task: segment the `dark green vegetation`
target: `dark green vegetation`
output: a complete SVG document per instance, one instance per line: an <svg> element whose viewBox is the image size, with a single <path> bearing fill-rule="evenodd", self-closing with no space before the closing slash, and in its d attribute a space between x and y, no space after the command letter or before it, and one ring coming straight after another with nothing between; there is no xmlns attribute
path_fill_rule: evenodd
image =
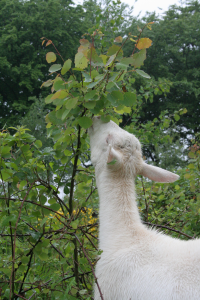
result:
<svg viewBox="0 0 200 300"><path fill-rule="evenodd" d="M160 112L167 109L170 113L183 107L187 108L187 114L179 120L178 125L184 126L186 130L178 129L184 138L186 131L191 134L199 132L200 128L200 89L199 85L200 79L200 34L199 30L200 26L200 1L193 1L185 6L171 6L161 19L153 14L151 14L141 20L140 26L154 20L153 31L148 31L147 36L154 41L148 52L148 58L145 63L143 69L157 80L163 78L170 80L172 84L170 91L165 97L159 95L155 95L152 105L146 104L144 108L144 117L141 119L143 123L148 119L152 120L160 114ZM134 21L132 26L127 31L135 32L136 25ZM128 46L126 53L132 53Z"/></svg>
<svg viewBox="0 0 200 300"><path fill-rule="evenodd" d="M80 37L86 30L83 15L84 15L82 6L73 7L72 1L53 0L45 1L35 0L37 1L0 0L0 7L0 75L1 79L0 84L0 104L1 108L0 117L0 127L7 126L12 126L18 124L23 116L29 111L31 103L33 102L32 98L29 102L29 97L33 96L38 98L40 94L45 95L40 88L41 84L48 77L48 68L45 62L45 57L46 51L45 47L41 47L41 37L50 35L56 46L61 49L61 54L66 57L73 57Z"/></svg>
<svg viewBox="0 0 200 300"><path fill-rule="evenodd" d="M143 145L145 156L156 164L175 171L180 175L180 180L173 184L161 184L147 181L141 177L137 177L137 188L139 207L143 220L147 225L154 226L175 237L190 239L200 236L199 216L200 212L200 150L197 115L198 92L194 93L198 78L194 76L194 67L198 75L198 47L197 17L199 5L196 1L189 4L178 14L181 8L172 7L161 20L153 16L137 21L126 18L126 7L118 3L106 4L103 8L91 1L85 2L83 6L73 7L70 2L54 1L34 1L24 2L14 1L1 1L1 59L0 66L1 78L0 91L2 104L1 119L3 129L0 135L0 299L70 299L92 299L93 282L95 281L94 268L99 252L97 248L98 224L98 199L93 168L90 164L89 140L87 134L87 128L91 126L91 116L98 113L105 122L113 120L138 137ZM183 147L180 140L180 126L185 126L192 134L190 144ZM187 24L186 15L189 10L193 12L188 15L193 21ZM193 36L196 43L192 49L189 38ZM180 50L184 43L188 53ZM191 96L191 100L186 100L187 90ZM124 37L125 27L131 32ZM190 116L194 113L194 123ZM155 25L150 23L156 19ZM179 89L183 85L185 90Z"/></svg>

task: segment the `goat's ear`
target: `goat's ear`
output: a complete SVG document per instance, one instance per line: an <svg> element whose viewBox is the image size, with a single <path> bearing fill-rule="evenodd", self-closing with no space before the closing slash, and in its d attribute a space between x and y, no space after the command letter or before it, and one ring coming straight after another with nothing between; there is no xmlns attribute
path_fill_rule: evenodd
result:
<svg viewBox="0 0 200 300"><path fill-rule="evenodd" d="M111 145L110 143L109 145L108 156L107 163L109 164L117 162L115 161L120 161L121 157L120 153L115 150L114 149Z"/></svg>
<svg viewBox="0 0 200 300"><path fill-rule="evenodd" d="M165 183L169 182L173 182L179 179L179 176L173 173L168 171L161 168L150 165L148 165L145 163L143 163L141 171L140 170L140 175L142 175L150 179L151 180L158 182L162 182Z"/></svg>

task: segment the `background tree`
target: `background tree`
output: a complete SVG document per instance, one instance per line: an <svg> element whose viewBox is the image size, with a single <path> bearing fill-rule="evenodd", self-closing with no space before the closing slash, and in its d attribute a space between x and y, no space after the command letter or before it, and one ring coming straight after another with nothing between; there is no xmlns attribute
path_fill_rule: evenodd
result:
<svg viewBox="0 0 200 300"><path fill-rule="evenodd" d="M48 72L48 67L45 63L45 55L46 51L45 46L41 47L40 38L47 35L51 32L51 37L61 50L61 54L71 58L75 53L76 46L81 35L85 32L86 28L84 21L84 13L83 8L79 5L75 7L71 0L67 1L60 0L52 1L53 0L38 1L0 0L0 34L1 38L0 57L0 75L1 79L0 86L0 103L1 107L0 120L0 127L18 124L22 116L29 111L30 106L33 102L32 97L28 102L28 98L34 96L38 98L41 93L45 95L44 91L41 92L40 86L47 76Z"/></svg>
<svg viewBox="0 0 200 300"><path fill-rule="evenodd" d="M178 110L182 107L187 108L187 113L179 122L179 133L186 138L186 133L193 134L199 131L200 103L199 83L200 77L200 57L199 48L200 38L198 29L200 25L200 3L197 1L183 3L181 6L173 5L160 18L154 14L150 14L142 19L140 27L150 20L154 20L153 30L147 32L147 36L153 40L153 44L148 53L148 58L145 62L142 68L156 79L163 78L170 80L172 84L170 91L165 97L158 94L156 89L153 104L148 102L144 107L144 117L140 121L145 122L159 116L161 111L166 109L170 111ZM128 31L135 31L135 21L132 26ZM127 46L127 53L131 53Z"/></svg>

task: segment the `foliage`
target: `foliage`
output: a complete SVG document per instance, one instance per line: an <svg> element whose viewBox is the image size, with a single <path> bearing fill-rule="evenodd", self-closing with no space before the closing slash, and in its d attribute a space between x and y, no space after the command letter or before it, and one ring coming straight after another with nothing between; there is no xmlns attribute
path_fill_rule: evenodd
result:
<svg viewBox="0 0 200 300"><path fill-rule="evenodd" d="M38 139L28 133L28 129L23 126L2 131L0 137L0 174L1 178L0 195L0 238L2 246L0 252L0 291L2 299L92 299L93 280L99 285L93 269L101 251L97 249L97 229L98 225L97 212L98 208L94 172L90 163L89 144L87 130L92 124L91 116L100 114L102 121L107 122L111 119L136 135L144 145L145 153L150 145L167 145L173 141L169 131L186 112L184 108L171 113L165 111L151 121L140 123L144 105L149 101L153 101L155 87L159 95L166 94L169 89L169 83L164 80L158 81L151 80L149 75L140 69L146 58L146 49L150 47L152 41L142 36L146 26L151 27L151 21L142 28L138 27L138 32L136 37L131 33L125 37L119 36L109 40L105 28L105 34L102 27L94 28L80 40L80 45L73 61L70 57L64 60L52 41L42 37L42 45L52 47L45 57L49 65L50 78L42 84L42 88L51 88L51 92L45 99L45 103L56 107L49 111L46 117L48 136L55 142L47 147ZM138 191L140 208L144 221L151 226L159 226L169 231L174 236L192 238L194 234L199 235L199 220L197 212L199 208L199 164L200 154L198 140L189 153L191 161L186 170L180 170L181 181L173 185L154 184L138 179ZM140 78L150 81L137 92L133 85ZM131 56L124 57L123 49L129 39L132 43ZM23 124L36 113L37 108L45 109L37 99L32 113L24 120ZM43 128L42 121L39 128ZM38 127L34 124L34 130Z"/></svg>
<svg viewBox="0 0 200 300"><path fill-rule="evenodd" d="M92 287L91 270L87 265L81 245L84 244L88 251L93 250L90 255L90 260L94 259L97 253L93 249L96 239L96 225L95 220L92 216L93 211L89 208L82 210L83 201L87 202L90 197L96 197L91 193L95 191L93 184L93 175L88 169L77 174L76 179L79 188L74 195L76 200L78 194L82 193L82 203L76 203L73 212L69 215L70 210L67 204L67 196L61 201L59 187L64 185L64 194L69 195L70 184L65 177L69 172L69 158L62 167L58 161L52 162L52 157L56 155L54 149L49 147L42 149L41 141L28 134L26 129L18 127L14 136L5 131L1 133L1 170L0 174L2 183L1 190L1 235L2 239L0 256L1 256L0 274L3 299L9 299L12 294L12 299L18 299L18 295L26 295L26 299L34 295L39 299L66 299L67 294L69 299L76 299L75 295L79 286L79 293L87 296L86 286L90 292ZM74 277L75 267L72 253L78 249L78 253L74 254L80 270L80 284L78 281L76 288ZM84 287L85 276L89 283ZM54 182L52 182L52 172L54 176Z"/></svg>
<svg viewBox="0 0 200 300"><path fill-rule="evenodd" d="M184 2L180 5L173 5L161 16L156 16L155 13L149 15L140 20L141 26L150 20L154 22L154 29L145 33L154 42L148 53L148 58L143 67L144 71L152 75L155 79L164 78L170 80L172 84L170 91L166 97L158 95L154 97L154 103L147 103L144 107L146 114L141 120L143 122L158 117L161 111L168 109L170 113L183 107L187 109L187 114L177 122L180 126L179 134L186 139L188 133L193 135L199 131L199 101L200 97L199 90L200 66L199 63L200 59L199 55L200 38L199 34L200 12L200 2L195 0L188 2ZM130 43L126 46L125 52L127 56L132 51ZM126 31L136 32L135 20L133 20L133 25Z"/></svg>
<svg viewBox="0 0 200 300"><path fill-rule="evenodd" d="M165 185L153 182L144 181L143 177L137 180L137 190L139 198L139 207L141 211L144 223L153 227L164 230L165 233L170 234L174 237L178 237L184 239L200 237L200 184L199 180L200 172L200 147L196 144L190 148L190 150L188 154L190 161L187 167L178 171L180 177L179 181L169 185Z"/></svg>
<svg viewBox="0 0 200 300"><path fill-rule="evenodd" d="M34 101L32 105L31 105L28 113L21 119L20 124L29 129L31 134L38 140L41 140L43 149L45 147L51 146L53 145L52 140L47 137L46 132L46 127L45 116L49 111L49 109L47 109L47 105L45 105L44 100L39 96L38 100L35 96L28 100L30 101Z"/></svg>
<svg viewBox="0 0 200 300"><path fill-rule="evenodd" d="M84 11L80 5L74 7L72 1L54 0L40 1L0 0L0 34L1 38L0 57L0 73L1 77L0 88L0 103L1 107L0 122L0 129L4 126L14 126L18 124L24 114L29 111L30 106L33 102L32 100L28 101L28 97L39 97L41 91L40 87L42 82L48 77L48 69L45 62L45 55L46 51L45 47L41 47L40 37L48 35L51 31L51 37L59 48L60 47L63 54L70 58L74 56L79 38L85 32L86 28L84 21ZM47 95L43 90L43 96Z"/></svg>

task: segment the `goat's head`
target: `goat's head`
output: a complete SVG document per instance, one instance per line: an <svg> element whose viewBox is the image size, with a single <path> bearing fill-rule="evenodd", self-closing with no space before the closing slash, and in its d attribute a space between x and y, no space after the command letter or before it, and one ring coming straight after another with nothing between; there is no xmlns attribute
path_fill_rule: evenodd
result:
<svg viewBox="0 0 200 300"><path fill-rule="evenodd" d="M121 176L131 176L135 177L138 173L152 180L160 182L172 182L178 179L180 177L175 174L160 168L148 165L143 161L142 156L141 146L139 140L135 136L120 128L118 125L111 121L107 123L101 121L100 117L93 117L93 126L89 129L91 152L91 158L92 162L95 167L97 174L98 174L105 170L109 172L113 172L117 173Z"/></svg>

